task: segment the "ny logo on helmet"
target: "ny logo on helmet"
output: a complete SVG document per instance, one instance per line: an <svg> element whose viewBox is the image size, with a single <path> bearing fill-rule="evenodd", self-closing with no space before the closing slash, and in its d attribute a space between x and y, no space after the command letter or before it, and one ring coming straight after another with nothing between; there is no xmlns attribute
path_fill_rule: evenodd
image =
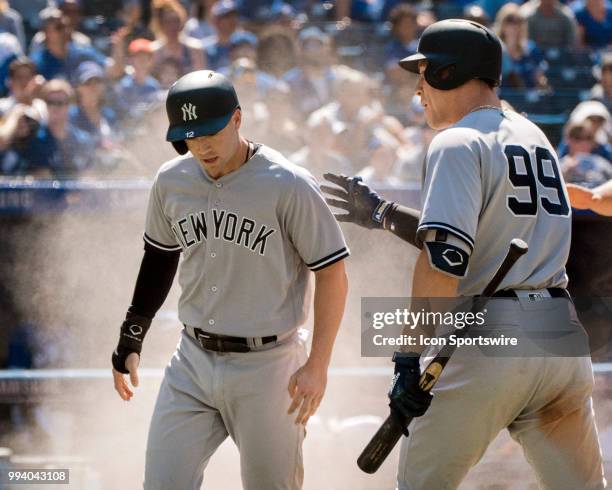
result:
<svg viewBox="0 0 612 490"><path fill-rule="evenodd" d="M184 103L181 108L183 116L183 121L193 120L197 118L196 110L196 106L191 103Z"/></svg>

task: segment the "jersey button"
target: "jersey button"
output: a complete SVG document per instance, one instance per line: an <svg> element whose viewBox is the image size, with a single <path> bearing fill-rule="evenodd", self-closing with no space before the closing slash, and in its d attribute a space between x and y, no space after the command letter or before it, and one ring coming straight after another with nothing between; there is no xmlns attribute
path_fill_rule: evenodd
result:
<svg viewBox="0 0 612 490"><path fill-rule="evenodd" d="M211 258L215 258L216 257L216 253L215 252L211 252L210 254Z"/></svg>
<svg viewBox="0 0 612 490"><path fill-rule="evenodd" d="M217 292L217 290L218 290L216 286L212 286L211 289L212 292Z"/></svg>
<svg viewBox="0 0 612 490"><path fill-rule="evenodd" d="M222 183L218 182L214 185L218 188L221 188L222 187Z"/></svg>
<svg viewBox="0 0 612 490"><path fill-rule="evenodd" d="M220 205L221 201L220 203L220 200L215 200L214 203L216 206Z"/></svg>
<svg viewBox="0 0 612 490"><path fill-rule="evenodd" d="M208 321L209 325L214 325L215 323L216 322L212 319L211 319Z"/></svg>

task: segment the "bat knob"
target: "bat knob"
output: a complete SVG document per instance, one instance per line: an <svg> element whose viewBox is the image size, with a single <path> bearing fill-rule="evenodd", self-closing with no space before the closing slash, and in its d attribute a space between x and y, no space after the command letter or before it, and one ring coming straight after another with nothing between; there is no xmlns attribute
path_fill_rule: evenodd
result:
<svg viewBox="0 0 612 490"><path fill-rule="evenodd" d="M521 256L528 252L528 246L526 242L519 238L515 238L511 240L510 248L512 252L518 256Z"/></svg>

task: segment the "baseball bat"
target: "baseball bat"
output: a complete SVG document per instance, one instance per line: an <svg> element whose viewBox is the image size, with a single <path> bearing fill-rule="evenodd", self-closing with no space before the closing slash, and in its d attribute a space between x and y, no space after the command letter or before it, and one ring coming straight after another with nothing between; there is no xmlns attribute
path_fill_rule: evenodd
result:
<svg viewBox="0 0 612 490"><path fill-rule="evenodd" d="M359 468L363 471L370 474L375 473L395 446L413 418L405 418L395 413L391 413L384 422L361 453L357 461ZM481 296L476 297L472 310L477 311L486 304L487 299L493 295L509 271L520 257L528 251L528 246L523 240L516 238L511 241L507 255L497 271L485 288ZM446 343L420 376L419 387L424 391L430 391L438 380L449 359L457 346ZM466 326L458 332L457 337L462 337L466 335L470 327Z"/></svg>

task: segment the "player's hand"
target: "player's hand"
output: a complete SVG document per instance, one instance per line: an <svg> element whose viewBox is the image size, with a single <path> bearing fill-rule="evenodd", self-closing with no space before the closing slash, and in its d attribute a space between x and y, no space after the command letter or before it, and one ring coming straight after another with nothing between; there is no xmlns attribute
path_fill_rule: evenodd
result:
<svg viewBox="0 0 612 490"><path fill-rule="evenodd" d="M427 410L434 396L428 391L423 391L419 386L420 375L419 360L419 356L412 353L409 355L396 354L394 357L395 367L395 372L392 385L388 395L390 400L390 408L404 418L412 418L422 416Z"/></svg>
<svg viewBox="0 0 612 490"><path fill-rule="evenodd" d="M296 371L290 378L288 388L289 394L292 398L292 402L288 410L289 415L293 413L299 408L295 421L296 424L301 424L306 425L308 420L317 410L324 395L327 382L327 368L308 362Z"/></svg>
<svg viewBox="0 0 612 490"><path fill-rule="evenodd" d="M129 386L124 375L113 368L112 370L114 381L114 385L115 389L121 398L125 401L129 401L132 397L134 393ZM129 373L129 377L132 387L137 387L139 384L139 380L137 371L140 359L140 355L134 352L128 355L125 362L125 368Z"/></svg>
<svg viewBox="0 0 612 490"><path fill-rule="evenodd" d="M590 189L574 184L567 184L567 189L571 205L574 209L592 209L593 205L602 198L599 196Z"/></svg>
<svg viewBox="0 0 612 490"><path fill-rule="evenodd" d="M339 187L333 187L325 185L320 186L322 191L339 199L326 198L326 202L331 206L347 211L349 213L341 214L335 214L336 219L340 222L351 222L369 229L382 229L384 216L393 208L394 203L385 200L369 187L363 183L361 177L350 177L330 173L326 173L323 177L328 181L337 185Z"/></svg>

